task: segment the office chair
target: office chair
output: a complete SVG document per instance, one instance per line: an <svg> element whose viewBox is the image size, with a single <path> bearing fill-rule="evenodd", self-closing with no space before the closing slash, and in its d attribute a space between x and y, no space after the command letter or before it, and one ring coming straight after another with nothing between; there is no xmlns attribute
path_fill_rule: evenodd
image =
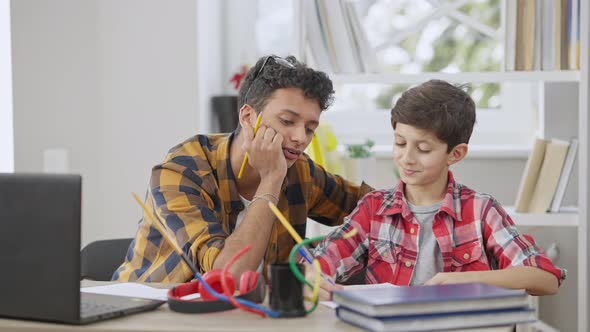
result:
<svg viewBox="0 0 590 332"><path fill-rule="evenodd" d="M81 251L81 279L88 279L100 281L110 281L114 272L123 262L128 249L133 239L131 238L125 238L121 239L112 239L95 241L85 246Z"/></svg>

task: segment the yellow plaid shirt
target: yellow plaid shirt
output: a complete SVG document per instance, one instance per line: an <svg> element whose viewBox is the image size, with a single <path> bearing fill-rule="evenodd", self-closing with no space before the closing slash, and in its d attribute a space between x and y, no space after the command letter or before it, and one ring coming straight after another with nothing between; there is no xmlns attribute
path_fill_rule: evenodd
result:
<svg viewBox="0 0 590 332"><path fill-rule="evenodd" d="M229 148L234 134L196 135L171 149L164 161L153 168L150 186L145 203L167 226L174 234L180 246L202 273L211 270L216 257L224 246L225 240L234 230L238 214L244 209L236 185L229 158ZM326 225L334 226L342 223L344 217L352 211L361 197L373 189L364 183L359 187L338 176L328 173L303 153L288 171L280 193L278 207L301 236L305 236L307 217ZM193 278L192 272L162 237L158 231L147 223L140 220L137 234L130 246L124 262L114 273L113 280L126 281L165 282L183 282ZM286 262L290 251L296 242L279 222L275 222L264 258L265 266L274 262Z"/></svg>

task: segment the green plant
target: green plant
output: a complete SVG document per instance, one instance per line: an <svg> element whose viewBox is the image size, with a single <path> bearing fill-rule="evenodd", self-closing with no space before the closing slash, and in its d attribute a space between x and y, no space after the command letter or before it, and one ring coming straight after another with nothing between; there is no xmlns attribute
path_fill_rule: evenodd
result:
<svg viewBox="0 0 590 332"><path fill-rule="evenodd" d="M374 145L375 144L373 140L368 139L365 143L357 144L349 144L345 147L347 147L348 155L351 158L367 158L372 156L372 152L371 149Z"/></svg>

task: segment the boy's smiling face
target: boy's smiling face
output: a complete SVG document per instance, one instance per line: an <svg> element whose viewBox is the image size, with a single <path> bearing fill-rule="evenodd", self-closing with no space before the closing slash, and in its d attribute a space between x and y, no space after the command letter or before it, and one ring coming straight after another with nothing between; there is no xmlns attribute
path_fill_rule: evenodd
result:
<svg viewBox="0 0 590 332"><path fill-rule="evenodd" d="M406 189L416 189L420 191L432 191L436 193L445 188L447 183L447 175L449 166L462 158L457 159L455 149L447 154L447 144L436 137L435 134L428 130L419 129L410 125L397 122L395 130L394 160L399 170L401 180L406 184ZM459 144L464 145L466 149L466 144Z"/></svg>

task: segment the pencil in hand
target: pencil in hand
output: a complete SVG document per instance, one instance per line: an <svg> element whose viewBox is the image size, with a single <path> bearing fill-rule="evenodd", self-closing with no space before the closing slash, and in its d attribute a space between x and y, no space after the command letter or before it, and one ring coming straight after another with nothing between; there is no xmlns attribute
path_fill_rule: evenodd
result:
<svg viewBox="0 0 590 332"><path fill-rule="evenodd" d="M248 153L246 152L241 166L238 175L237 179L241 179L242 175L248 160ZM260 112L257 118L254 129L254 136L255 136L259 128L261 121L262 116L262 112Z"/></svg>

